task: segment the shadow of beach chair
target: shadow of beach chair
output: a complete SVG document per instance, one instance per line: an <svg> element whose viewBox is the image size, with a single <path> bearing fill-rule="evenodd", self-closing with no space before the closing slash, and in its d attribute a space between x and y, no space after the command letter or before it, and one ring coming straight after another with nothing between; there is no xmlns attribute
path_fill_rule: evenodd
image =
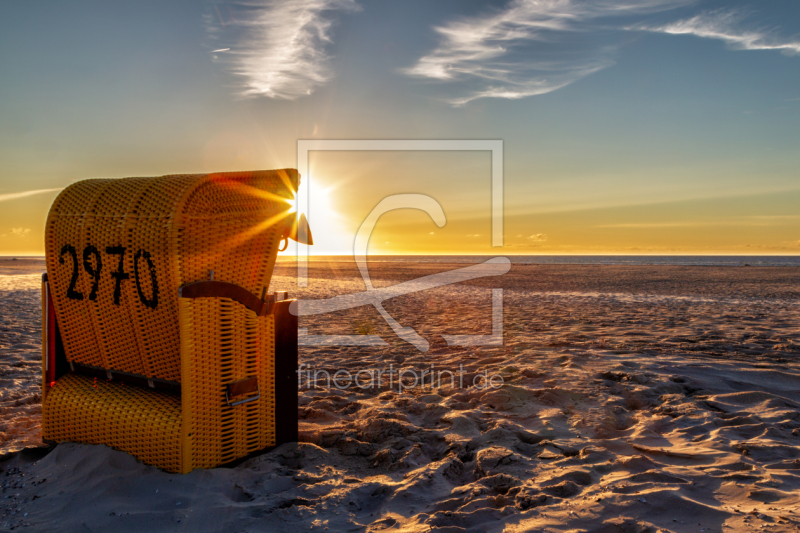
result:
<svg viewBox="0 0 800 533"><path fill-rule="evenodd" d="M185 472L232 462L267 447L297 440L297 317L290 313L285 292L265 297L281 242L288 238L312 243L304 216L299 221L290 206L300 180L295 169L285 170L79 181L64 190L54 202L47 219L45 240L47 272L43 278L43 438L50 442L73 442L108 445L170 472Z"/></svg>

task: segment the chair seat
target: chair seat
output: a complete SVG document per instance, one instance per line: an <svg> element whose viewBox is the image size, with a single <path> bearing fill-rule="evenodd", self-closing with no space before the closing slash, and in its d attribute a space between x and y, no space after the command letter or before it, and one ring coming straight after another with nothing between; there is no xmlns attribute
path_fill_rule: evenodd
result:
<svg viewBox="0 0 800 533"><path fill-rule="evenodd" d="M178 395L150 390L135 386L71 373L61 377L49 391L43 403L43 418L44 438L58 442L67 441L106 445L129 453L147 463L157 465L171 472L181 472L181 427L182 423L181 400Z"/></svg>

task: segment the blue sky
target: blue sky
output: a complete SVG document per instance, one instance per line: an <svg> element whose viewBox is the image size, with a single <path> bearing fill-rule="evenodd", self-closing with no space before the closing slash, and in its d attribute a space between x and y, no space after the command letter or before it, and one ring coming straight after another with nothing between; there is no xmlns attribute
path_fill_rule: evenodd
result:
<svg viewBox="0 0 800 533"><path fill-rule="evenodd" d="M79 179L296 166L297 139L503 139L505 155L506 244L508 253L797 253L800 249L800 115L800 3L787 1L737 2L685 1L370 2L358 0L302 0L295 2L5 2L0 20L0 253L41 253L44 217L57 190ZM422 214L387 214L372 243L374 252L497 253L488 245L488 154L435 154L315 154L311 163L318 197L311 213L321 252L345 251L360 221L384 195L402 192L432 193L448 213L448 225L439 232Z"/></svg>

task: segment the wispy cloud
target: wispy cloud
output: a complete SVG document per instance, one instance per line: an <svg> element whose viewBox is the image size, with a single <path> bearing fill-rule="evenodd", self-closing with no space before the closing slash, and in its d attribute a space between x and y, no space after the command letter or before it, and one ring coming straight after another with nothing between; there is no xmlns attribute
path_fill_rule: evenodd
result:
<svg viewBox="0 0 800 533"><path fill-rule="evenodd" d="M800 40L796 37L785 37L778 28L759 27L740 10L718 10L667 23L651 23L653 14L677 9L697 2L693 0L513 0L506 8L480 16L452 21L434 29L440 36L440 45L403 72L409 75L436 81L462 84L461 95L447 99L454 105L462 105L479 98L498 98L515 99L544 94L560 89L613 64L616 50L631 37L631 32L642 31L678 35L687 35L720 40L734 50L775 50L791 55L800 53Z"/></svg>
<svg viewBox="0 0 800 533"><path fill-rule="evenodd" d="M643 223L627 223L609 224L597 225L594 227L601 228L624 229L647 229L668 228L691 227L714 225L720 225L721 222L665 222Z"/></svg>
<svg viewBox="0 0 800 533"><path fill-rule="evenodd" d="M779 32L766 29L749 29L742 26L747 20L742 12L734 10L728 10L700 14L687 19L658 26L637 26L632 28L646 31L657 32L675 35L692 35L703 38L717 39L726 42L732 49L743 50L777 50L792 55L800 53L800 40L780 37Z"/></svg>
<svg viewBox="0 0 800 533"><path fill-rule="evenodd" d="M528 239L537 242L542 242L547 240L547 236L546 234L538 233L539 234L534 234L529 236Z"/></svg>
<svg viewBox="0 0 800 533"><path fill-rule="evenodd" d="M643 229L676 228L704 227L713 226L742 226L751 227L784 226L796 223L800 215L745 215L741 216L717 217L712 220L679 221L665 222L646 222L605 224L593 226L599 228L624 229Z"/></svg>
<svg viewBox="0 0 800 533"><path fill-rule="evenodd" d="M439 46L405 71L408 75L435 80L466 83L469 87L463 96L449 99L455 105L462 105L476 99L489 97L515 99L552 92L613 64L613 54L626 37L621 21L628 17L672 9L690 2L677 0L513 0L506 9L485 16L463 19L435 28L441 39Z"/></svg>
<svg viewBox="0 0 800 533"><path fill-rule="evenodd" d="M335 21L334 12L359 9L354 0L295 0L291 2L272 0L268 2L237 4L226 22L221 18L225 15L216 10L217 18L210 27L211 33L222 46L211 53L225 53L215 58L229 65L231 71L242 79L240 90L243 95L290 99L310 94L333 77L327 50L332 40L332 31Z"/></svg>
<svg viewBox="0 0 800 533"><path fill-rule="evenodd" d="M5 201L23 198L26 197L46 193L60 191L63 189L61 188L51 188L53 189L48 189L32 190L13 193L0 194L0 202Z"/></svg>
<svg viewBox="0 0 800 533"><path fill-rule="evenodd" d="M740 217L746 224L761 226L778 226L792 224L796 224L800 219L800 215L749 215L747 216Z"/></svg>

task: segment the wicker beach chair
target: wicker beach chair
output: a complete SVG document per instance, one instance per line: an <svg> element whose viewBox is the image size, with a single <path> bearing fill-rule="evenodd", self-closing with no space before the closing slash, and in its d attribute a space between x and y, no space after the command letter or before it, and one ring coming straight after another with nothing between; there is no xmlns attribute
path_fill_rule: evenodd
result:
<svg viewBox="0 0 800 533"><path fill-rule="evenodd" d="M297 318L288 310L293 301L281 293L266 297L280 243L290 237L311 244L304 217L299 224L289 202L298 188L299 177L294 169L285 170L79 181L65 189L53 203L46 223L46 273L43 279L43 438L51 443L67 441L108 445L170 472L183 472L225 464L270 446L297 440Z"/></svg>

